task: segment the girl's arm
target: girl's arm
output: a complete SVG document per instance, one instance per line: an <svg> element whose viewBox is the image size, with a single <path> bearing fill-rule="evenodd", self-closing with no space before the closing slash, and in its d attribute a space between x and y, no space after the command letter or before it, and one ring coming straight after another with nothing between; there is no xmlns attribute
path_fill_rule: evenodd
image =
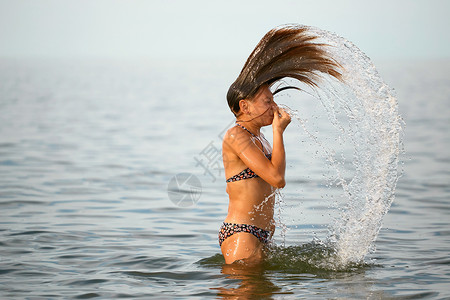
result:
<svg viewBox="0 0 450 300"><path fill-rule="evenodd" d="M225 140L226 144L232 148L233 152L235 152L244 163L248 167L256 173L260 177L271 185L278 188L283 188L285 185L285 171L286 165L285 152L283 138L283 133L285 129L290 122L290 116L282 109L276 108L272 125L273 129L273 144L272 159L268 160L258 146L253 142L252 142L250 134L237 128L228 135Z"/></svg>

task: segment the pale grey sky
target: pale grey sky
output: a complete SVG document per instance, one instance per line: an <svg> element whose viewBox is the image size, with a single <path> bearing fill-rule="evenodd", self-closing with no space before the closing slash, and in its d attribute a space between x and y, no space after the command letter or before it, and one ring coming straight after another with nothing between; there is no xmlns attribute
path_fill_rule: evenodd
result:
<svg viewBox="0 0 450 300"><path fill-rule="evenodd" d="M246 57L265 33L274 26L287 23L297 23L314 26L334 32L352 41L372 58L449 58L450 46L448 31L450 27L450 0L324 0L256 1L234 0L229 1L165 0L0 0L0 57L50 57L171 58L207 57L212 59Z"/></svg>

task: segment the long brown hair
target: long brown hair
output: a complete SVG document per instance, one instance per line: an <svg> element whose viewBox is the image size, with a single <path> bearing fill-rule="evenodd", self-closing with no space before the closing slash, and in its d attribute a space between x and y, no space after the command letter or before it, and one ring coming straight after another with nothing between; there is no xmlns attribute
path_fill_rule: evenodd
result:
<svg viewBox="0 0 450 300"><path fill-rule="evenodd" d="M324 50L325 44L315 43L316 36L308 32L308 27L297 25L283 25L275 28L271 30L264 36L250 55L237 79L230 87L227 94L228 105L233 113L236 114L240 111L239 101L245 99L251 99L257 92L260 87L265 84L271 85L280 80L287 77L293 78L312 86L316 86L321 73L325 73L341 80L340 65ZM296 87L284 87L283 89Z"/></svg>

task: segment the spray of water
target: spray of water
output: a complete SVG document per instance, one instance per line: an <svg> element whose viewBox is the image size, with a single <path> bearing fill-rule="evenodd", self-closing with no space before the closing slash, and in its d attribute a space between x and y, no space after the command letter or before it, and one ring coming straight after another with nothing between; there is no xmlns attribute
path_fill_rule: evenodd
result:
<svg viewBox="0 0 450 300"><path fill-rule="evenodd" d="M310 27L309 31L317 36L320 43L327 45L325 49L343 68L343 81L338 81L333 77L319 74L323 79L318 88L308 90L301 86L299 87L320 102L329 124L335 131L311 130L308 126L308 115L301 115L295 108L280 104L301 127L309 138L321 151L329 169L327 173L328 186L338 187L341 191L341 196L329 200L341 213L330 222L328 238L323 241L316 238L312 242L298 246L273 245L268 250L268 259L265 263L268 269L285 270L301 272L345 271L364 266L364 259L370 251L374 250L374 243L381 229L383 217L388 211L394 199L395 188L400 174L398 167L400 154L402 150L402 136L403 122L398 111L397 100L392 89L385 83L368 57L352 43L336 34ZM276 198L276 225L280 228L283 241L287 231L287 227L282 220L284 201L282 192L278 190L273 193ZM206 264L223 264L223 256L217 255L202 262ZM338 150L335 143L328 143L329 139L337 142L344 150ZM335 135L328 139L322 136L329 134Z"/></svg>
<svg viewBox="0 0 450 300"><path fill-rule="evenodd" d="M298 121L308 135L322 150L333 175L328 181L342 188L344 200L339 208L341 215L330 225L330 234L327 243L332 246L334 254L331 268L344 268L349 265L361 263L371 250L382 225L382 219L389 209L394 198L394 192L399 175L398 166L400 153L402 149L401 139L403 122L399 115L397 101L392 90L383 81L370 59L352 43L335 34L311 27L310 31L319 37L320 42L328 45L327 50L343 68L343 83L333 78L325 76L321 85L312 91L312 96L320 101L329 120L339 134L339 140L343 141L350 147L352 154L350 173L345 157L338 155L333 148L321 142L316 133L311 133L305 125L305 120L300 118L297 112L284 106L294 120Z"/></svg>

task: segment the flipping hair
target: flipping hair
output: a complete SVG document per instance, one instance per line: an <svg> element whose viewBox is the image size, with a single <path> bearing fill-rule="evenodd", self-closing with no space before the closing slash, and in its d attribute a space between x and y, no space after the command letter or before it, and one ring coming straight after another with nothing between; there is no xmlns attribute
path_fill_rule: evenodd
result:
<svg viewBox="0 0 450 300"><path fill-rule="evenodd" d="M257 92L261 86L267 84L271 86L278 81L284 78L288 77L296 79L311 86L316 87L321 73L326 73L340 80L341 76L340 70L341 66L326 52L324 48L326 44L315 43L316 36L308 32L308 27L297 25L284 25L271 30L264 36L250 55L237 79L230 87L227 94L228 105L235 115L240 112L239 101L245 99L251 99ZM295 87L289 86L276 90L273 94L289 88L299 89Z"/></svg>

